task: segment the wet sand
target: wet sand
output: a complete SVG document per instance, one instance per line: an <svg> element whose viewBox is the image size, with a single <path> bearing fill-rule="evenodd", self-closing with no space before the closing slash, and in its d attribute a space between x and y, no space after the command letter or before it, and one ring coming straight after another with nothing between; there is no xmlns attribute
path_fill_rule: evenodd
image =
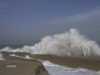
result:
<svg viewBox="0 0 100 75"><path fill-rule="evenodd" d="M49 75L42 65L41 63L37 62L30 62L16 61L0 61L0 75Z"/></svg>
<svg viewBox="0 0 100 75"><path fill-rule="evenodd" d="M5 61L0 61L0 75L49 75L43 66L42 63L34 59L48 60L56 64L57 64L70 67L77 68L84 68L97 71L100 70L100 60L98 56L98 58L94 58L88 57L90 58L84 57L75 57L63 56L47 55L32 55L28 53L23 53L19 52L15 53L3 52L3 59L4 57ZM23 56L28 55L33 59L25 59L12 56L9 56L9 54L15 54L19 56ZM7 67L7 65L13 66L16 65L16 67Z"/></svg>
<svg viewBox="0 0 100 75"><path fill-rule="evenodd" d="M38 67L36 67L40 64L38 62L37 64L33 62L26 62L12 61L0 61L0 75L40 75L35 73L37 72L35 72Z"/></svg>
<svg viewBox="0 0 100 75"><path fill-rule="evenodd" d="M11 56L8 55L11 53L7 53L5 52L3 56L3 58L6 60L1 60L0 63L0 75L50 75L48 73L43 66L42 63L33 59L25 59ZM24 53L19 53L17 54L22 54L23 57Z"/></svg>
<svg viewBox="0 0 100 75"><path fill-rule="evenodd" d="M48 55L31 55L32 59L33 58L44 60L48 60L56 64L63 65L61 66L66 66L74 68L84 68L92 70L99 71L100 69L100 58L95 58L87 57L89 58L85 57L74 57L66 56L62 56Z"/></svg>
<svg viewBox="0 0 100 75"><path fill-rule="evenodd" d="M16 54L15 52L16 55L21 56L29 55L31 58L35 59L48 60L56 64L63 65L61 66L66 66L76 68L84 68L97 71L100 70L100 57L92 57L94 56L90 57L77 57L63 56L49 55L50 54L44 55L37 54L39 55L26 53L17 52ZM17 60L17 59L17 58L13 57L9 57L6 52L5 54L4 52L4 58L8 59L8 56L9 58L10 59ZM28 61L32 61L33 62L37 60L27 60ZM21 57L20 60L22 61ZM25 61L26 61L26 60L22 60ZM18 61L19 59L18 57L18 59Z"/></svg>

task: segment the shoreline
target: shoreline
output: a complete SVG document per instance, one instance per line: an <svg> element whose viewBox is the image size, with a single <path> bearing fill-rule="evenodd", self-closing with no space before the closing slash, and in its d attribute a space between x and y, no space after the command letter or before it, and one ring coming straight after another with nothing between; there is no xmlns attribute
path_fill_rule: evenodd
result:
<svg viewBox="0 0 100 75"><path fill-rule="evenodd" d="M100 70L100 59L98 58L83 57L76 57L64 56L60 56L45 54L47 55L41 54L33 54L18 52L15 53L11 52L2 52L3 54L3 58L7 61L14 61L29 62L37 62L37 61L38 59L42 60L46 60L47 62L47 60L56 64L63 66L65 66L73 68L83 68L91 70L98 71ZM31 58L33 59L25 59L12 56L9 55L11 54L15 54L19 56L23 56L27 55ZM37 60L35 60L36 58Z"/></svg>
<svg viewBox="0 0 100 75"><path fill-rule="evenodd" d="M66 56L62 56L48 55L31 55L30 57L32 58L44 60L49 60L49 61L62 66L65 66L73 68L83 68L91 70L98 71L100 70L100 59L98 58L92 58L88 57L90 58L82 57L74 57Z"/></svg>

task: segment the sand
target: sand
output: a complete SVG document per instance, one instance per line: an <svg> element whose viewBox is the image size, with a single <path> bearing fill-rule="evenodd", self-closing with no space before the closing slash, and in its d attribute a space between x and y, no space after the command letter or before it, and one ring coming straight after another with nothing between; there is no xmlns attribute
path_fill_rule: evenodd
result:
<svg viewBox="0 0 100 75"><path fill-rule="evenodd" d="M5 59L4 61L0 61L0 75L49 75L45 69L40 61L35 60L35 59L48 60L56 64L63 65L61 66L66 66L74 68L84 68L97 71L100 70L100 61L99 57L94 58L92 57L93 58L89 57L88 58L86 57L75 57L63 56L47 55L43 55L37 54L39 55L33 55L32 53L32 55L28 53L22 53L18 52L16 53L6 52L2 52L3 54L3 58ZM19 56L23 56L28 55L33 59L25 59L12 56L9 56L9 54L15 54ZM9 66L15 66L16 64L16 67L7 67L7 66L11 65Z"/></svg>
<svg viewBox="0 0 100 75"><path fill-rule="evenodd" d="M89 58L85 57L74 57L66 56L62 56L48 55L31 55L32 58L44 60L48 60L56 64L63 65L61 66L66 66L74 68L83 68L92 70L97 71L99 71L100 69L100 58L93 58L87 57Z"/></svg>
<svg viewBox="0 0 100 75"><path fill-rule="evenodd" d="M48 73L43 66L41 62L31 59L25 59L11 56L9 56L9 53L4 53L3 57L4 57L5 60L1 60L0 63L0 75L50 75ZM23 52L22 55L24 54Z"/></svg>

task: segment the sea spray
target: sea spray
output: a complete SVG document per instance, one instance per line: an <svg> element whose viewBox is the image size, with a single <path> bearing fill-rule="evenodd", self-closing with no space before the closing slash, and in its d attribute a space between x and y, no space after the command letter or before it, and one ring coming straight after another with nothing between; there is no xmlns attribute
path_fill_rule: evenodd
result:
<svg viewBox="0 0 100 75"><path fill-rule="evenodd" d="M98 43L97 45L95 41L92 41L88 39L84 36L79 33L77 29L71 29L69 30L71 31L60 34L56 34L52 36L47 36L43 38L40 42L41 43L38 43L33 46L24 46L23 48L17 49L15 51L19 50L24 52L28 52L32 54L50 54L64 56L68 55L69 56L99 56L100 54L100 49ZM9 47L8 50L10 49ZM4 50L3 48L2 50Z"/></svg>
<svg viewBox="0 0 100 75"><path fill-rule="evenodd" d="M98 71L94 71L82 68L72 68L68 67L55 64L49 61L43 61L42 63L43 65L50 75L100 75L100 72Z"/></svg>

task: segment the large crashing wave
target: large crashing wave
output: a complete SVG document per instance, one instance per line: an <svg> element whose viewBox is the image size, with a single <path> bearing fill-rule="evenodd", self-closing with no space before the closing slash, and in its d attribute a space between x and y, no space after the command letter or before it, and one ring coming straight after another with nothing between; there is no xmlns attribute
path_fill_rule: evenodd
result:
<svg viewBox="0 0 100 75"><path fill-rule="evenodd" d="M15 51L20 50L26 52L30 52L32 54L51 54L65 56L67 55L72 56L99 56L100 54L100 49L98 45L98 44L95 43L97 42L89 40L78 32L77 29L70 29L70 31L68 32L66 32L62 34L56 34L52 36L47 36L42 39L40 43L36 44L33 46L24 46L24 47L20 49L16 49ZM6 48L6 51L8 49L9 51L9 48ZM1 49L4 50L5 50L5 49Z"/></svg>

